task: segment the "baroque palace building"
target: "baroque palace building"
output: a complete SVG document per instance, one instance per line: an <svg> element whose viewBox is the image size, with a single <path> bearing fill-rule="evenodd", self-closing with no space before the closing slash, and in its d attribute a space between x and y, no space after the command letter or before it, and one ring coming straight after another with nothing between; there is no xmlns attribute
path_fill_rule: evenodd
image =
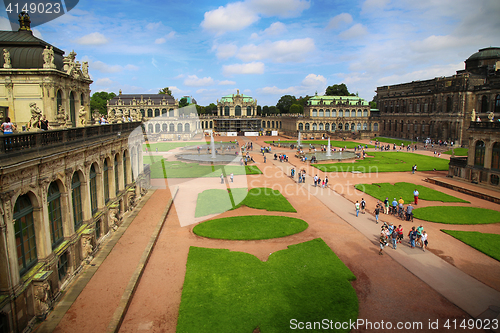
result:
<svg viewBox="0 0 500 333"><path fill-rule="evenodd" d="M18 128L14 134L0 134L0 332L20 332L30 327L38 319L43 320L69 281L75 277L99 249L101 244L124 220L146 192L149 185L149 169L142 165L142 132L139 121L99 126L89 126L89 95L91 82L86 62L80 65L75 59L76 54L72 52L67 56L60 50L32 35L29 16L24 13L20 17L20 30L15 32L0 31L0 42L3 55L0 65L0 102L3 120L9 116ZM52 130L41 131L35 126L43 115L49 119Z"/></svg>
<svg viewBox="0 0 500 333"><path fill-rule="evenodd" d="M500 68L500 47L489 47L480 50L469 57L465 62L465 70L457 71L456 75L388 86L378 87L376 98L380 112L381 128L381 135L392 137L423 140L429 138L433 140L452 141L460 145L469 145L469 140L467 132L471 122L471 115L484 121L488 119L488 115L493 112L495 117L500 117L500 92L498 84L498 75Z"/></svg>

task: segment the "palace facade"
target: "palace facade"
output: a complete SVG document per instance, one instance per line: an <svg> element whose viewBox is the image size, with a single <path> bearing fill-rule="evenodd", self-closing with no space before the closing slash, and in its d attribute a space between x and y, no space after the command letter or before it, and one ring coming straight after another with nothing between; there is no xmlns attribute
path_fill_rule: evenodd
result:
<svg viewBox="0 0 500 333"><path fill-rule="evenodd" d="M469 57L465 62L465 70L457 71L456 75L388 86L378 87L376 98L380 112L381 127L379 132L383 136L422 140L428 138L433 140L452 141L460 145L469 145L467 130L471 122L471 117L487 120L489 114L493 112L495 118L500 116L500 87L498 81L498 76L500 72L500 47L488 47L480 50Z"/></svg>
<svg viewBox="0 0 500 333"><path fill-rule="evenodd" d="M140 121L89 127L89 80L87 64L75 62L74 51L65 57L62 51L33 36L29 26L29 17L25 13L21 18L19 32L0 32L3 54L0 72L0 104L2 108L2 121L9 116L17 126L15 134L0 134L0 332L21 332L33 326L37 319L43 320L68 283L74 278L99 250L102 242L122 223L149 188L149 169L143 166L142 151L143 134ZM46 116L54 130L42 131L35 126L42 115Z"/></svg>

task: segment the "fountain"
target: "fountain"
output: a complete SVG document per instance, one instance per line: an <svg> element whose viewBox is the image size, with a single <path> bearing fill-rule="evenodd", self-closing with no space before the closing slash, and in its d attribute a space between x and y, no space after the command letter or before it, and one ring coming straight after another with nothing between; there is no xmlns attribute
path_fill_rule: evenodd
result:
<svg viewBox="0 0 500 333"><path fill-rule="evenodd" d="M215 145L214 141L213 132L211 134L211 153L212 157L210 158L215 159L216 159Z"/></svg>
<svg viewBox="0 0 500 333"><path fill-rule="evenodd" d="M331 157L331 147L330 138L328 138L328 143L326 155L327 157Z"/></svg>

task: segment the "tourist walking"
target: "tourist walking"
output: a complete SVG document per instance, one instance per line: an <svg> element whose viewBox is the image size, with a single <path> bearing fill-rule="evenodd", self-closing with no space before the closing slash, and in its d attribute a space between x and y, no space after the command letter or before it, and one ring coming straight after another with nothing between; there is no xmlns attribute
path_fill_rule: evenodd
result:
<svg viewBox="0 0 500 333"><path fill-rule="evenodd" d="M365 214L366 202L364 199L365 198L362 198L361 202L360 206L361 204L361 213L364 214Z"/></svg>
<svg viewBox="0 0 500 333"><path fill-rule="evenodd" d="M384 201L384 212L386 215L389 214L389 201L387 196Z"/></svg>
<svg viewBox="0 0 500 333"><path fill-rule="evenodd" d="M398 234L395 228L392 232L391 236L392 246L395 251L397 247L397 242Z"/></svg>
<svg viewBox="0 0 500 333"><path fill-rule="evenodd" d="M426 232L427 231L423 231L421 238L422 246L423 251L425 252L426 249L428 244L428 236Z"/></svg>
<svg viewBox="0 0 500 333"><path fill-rule="evenodd" d="M415 242L417 235L417 231L416 233L415 227L411 227L413 228L410 230L408 235L411 248L415 248Z"/></svg>
<svg viewBox="0 0 500 333"><path fill-rule="evenodd" d="M377 205L374 211L375 214L376 224L378 224L380 209L378 205Z"/></svg>
<svg viewBox="0 0 500 333"><path fill-rule="evenodd" d="M416 206L418 204L418 200L419 192L416 188L413 193L414 198L414 202Z"/></svg>
<svg viewBox="0 0 500 333"><path fill-rule="evenodd" d="M360 206L359 202L357 201L356 200L355 207L356 213L356 217L357 217L359 216Z"/></svg>
<svg viewBox="0 0 500 333"><path fill-rule="evenodd" d="M221 179L221 184L224 184L224 176L222 172L220 177Z"/></svg>
<svg viewBox="0 0 500 333"><path fill-rule="evenodd" d="M232 173L231 172L230 177L231 183L235 182L234 181L234 174Z"/></svg>
<svg viewBox="0 0 500 333"><path fill-rule="evenodd" d="M328 187L328 176L325 176L325 187Z"/></svg>

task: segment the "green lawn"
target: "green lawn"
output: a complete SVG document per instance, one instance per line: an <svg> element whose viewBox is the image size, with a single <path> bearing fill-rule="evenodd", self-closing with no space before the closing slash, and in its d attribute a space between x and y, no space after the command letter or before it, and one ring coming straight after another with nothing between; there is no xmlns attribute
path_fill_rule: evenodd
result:
<svg viewBox="0 0 500 333"><path fill-rule="evenodd" d="M353 149L359 145L366 146L360 143L349 141L333 141L332 139L330 143L332 147L346 147L349 149ZM322 145L328 145L328 140L303 140L302 139L301 144L304 148L308 148L310 143L311 144L317 148ZM296 144L298 142L296 141L279 141L282 143L292 143ZM265 141L265 143L272 144L273 142L274 141ZM372 148L376 147L373 145L369 145L368 143L368 148ZM274 143L279 143L275 139Z"/></svg>
<svg viewBox="0 0 500 333"><path fill-rule="evenodd" d="M269 211L296 212L292 205L287 200L278 190L273 190L269 188L253 188L249 192L247 188L236 188L231 190L213 189L206 190L198 195L195 216L197 217L220 213L243 206L247 206L251 208L262 209Z"/></svg>
<svg viewBox="0 0 500 333"><path fill-rule="evenodd" d="M426 207L413 210L414 217L426 221L449 224L464 224L468 225L481 224L487 224L500 222L500 212L493 210L473 207L441 206L433 206L429 207Z"/></svg>
<svg viewBox="0 0 500 333"><path fill-rule="evenodd" d="M202 165L195 163L186 163L178 161L166 161L160 156L144 156L143 160L145 164L150 164L151 174L152 179L158 178L162 179L169 178L188 178L211 177L220 177L220 173L239 175L247 174L248 175L260 174L262 173L257 166L253 165L246 166L228 165Z"/></svg>
<svg viewBox="0 0 500 333"><path fill-rule="evenodd" d="M453 148L455 157L456 156L468 156L468 148ZM452 151L451 149L445 152L443 153L445 154L452 155Z"/></svg>
<svg viewBox="0 0 500 333"><path fill-rule="evenodd" d="M309 226L306 222L300 219L282 216L257 215L255 216L239 216L210 220L199 224L193 228L193 232L198 235L204 237L217 239L236 240L258 240L285 237L304 231Z"/></svg>
<svg viewBox="0 0 500 333"><path fill-rule="evenodd" d="M499 261L500 261L500 235L498 234L482 233L474 231L465 231L445 230L441 230L444 232L456 238L466 244L470 246Z"/></svg>
<svg viewBox="0 0 500 333"><path fill-rule="evenodd" d="M288 246L288 249L274 252L265 263L251 254L226 250L191 247L189 252L176 331L178 333L209 332L225 333L252 332L258 327L261 333L291 332L291 319L301 322L320 322L324 319L340 322L356 321L358 314L358 301L356 293L350 282L356 279L352 273L321 239L315 239L307 242ZM348 328L338 332L349 332ZM322 331L331 332L335 330L329 329Z"/></svg>
<svg viewBox="0 0 500 333"><path fill-rule="evenodd" d="M469 202L455 197L426 187L421 185L416 185L411 183L402 182L392 185L389 183L359 184L354 187L359 190L364 192L379 200L384 201L387 196L391 202L395 197L398 201L401 196L406 203L414 202L413 191L417 189L419 193L419 200L448 202L458 202L469 203Z"/></svg>
<svg viewBox="0 0 500 333"><path fill-rule="evenodd" d="M147 147L149 152L155 152L157 147L159 152L165 152L176 148L188 146L193 146L207 144L207 142L158 142L160 143L148 144L143 144L143 151L146 151L146 147Z"/></svg>
<svg viewBox="0 0 500 333"><path fill-rule="evenodd" d="M377 140L380 142L391 144L391 145L396 144L397 146L401 146L402 142L406 147L408 144L412 145L413 143L413 145L417 143L416 141L407 140L403 139L397 139L382 137L376 137L372 138L373 141Z"/></svg>
<svg viewBox="0 0 500 333"><path fill-rule="evenodd" d="M314 164L312 165L322 171L329 172L349 172L356 171L364 173L377 172L394 172L411 171L412 166L416 164L419 171L430 171L434 169L439 170L448 170L449 161L445 159L413 153L399 152L368 152L372 157L368 157L364 160L360 159L355 161L355 163Z"/></svg>

